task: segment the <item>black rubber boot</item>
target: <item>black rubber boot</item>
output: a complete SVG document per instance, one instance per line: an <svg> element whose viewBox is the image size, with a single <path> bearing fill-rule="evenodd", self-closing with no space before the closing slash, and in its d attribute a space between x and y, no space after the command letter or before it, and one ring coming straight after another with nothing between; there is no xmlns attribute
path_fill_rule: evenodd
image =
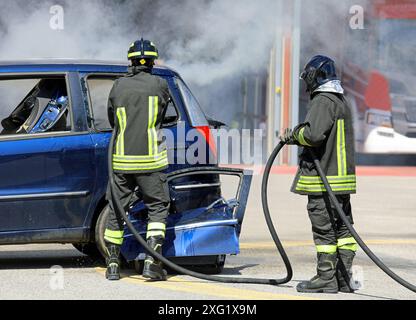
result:
<svg viewBox="0 0 416 320"><path fill-rule="evenodd" d="M106 278L111 281L121 280L120 279L120 246L106 242L107 254L106 262L107 262Z"/></svg>
<svg viewBox="0 0 416 320"><path fill-rule="evenodd" d="M352 271L351 271L354 259L356 255L355 251L348 250L344 250L338 249L338 253L337 276L339 291L345 293L352 293L356 290L351 286Z"/></svg>
<svg viewBox="0 0 416 320"><path fill-rule="evenodd" d="M155 259L150 255L146 255L144 263L143 276L144 278L149 279L155 281L165 281L166 279L167 272L163 269L163 265L160 261ZM147 241L148 244L152 249L162 255L162 248L164 240L162 237L150 237Z"/></svg>
<svg viewBox="0 0 416 320"><path fill-rule="evenodd" d="M318 256L317 275L309 281L305 281L298 284L296 288L298 292L305 293L338 293L338 285L336 275L337 258L337 254L329 254L319 253Z"/></svg>

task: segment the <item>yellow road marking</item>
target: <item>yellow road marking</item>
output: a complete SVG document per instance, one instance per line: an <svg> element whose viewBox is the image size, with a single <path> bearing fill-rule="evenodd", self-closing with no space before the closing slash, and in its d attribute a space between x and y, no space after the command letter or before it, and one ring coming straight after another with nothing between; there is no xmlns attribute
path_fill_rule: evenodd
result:
<svg viewBox="0 0 416 320"><path fill-rule="evenodd" d="M248 242L246 243L240 243L240 249L268 249L275 248L275 244L272 242ZM313 241L283 241L282 243L285 248L292 247L301 247L313 245Z"/></svg>
<svg viewBox="0 0 416 320"><path fill-rule="evenodd" d="M184 279L178 276L170 277L168 281L162 282L150 282L136 274L123 274L122 280L133 284L168 290L178 292L184 292L221 298L245 300L319 300L310 297L259 291L248 289L230 287L225 285L220 285L209 283L192 281ZM375 239L364 241L370 245L416 245L416 239ZM247 242L239 244L241 249L272 249L276 247L273 242ZM297 247L314 246L313 241L284 241L283 244L286 248L293 247ZM106 270L103 268L95 268L96 271L104 275Z"/></svg>
<svg viewBox="0 0 416 320"><path fill-rule="evenodd" d="M364 240L366 244L371 245L416 245L416 239L389 239L391 240L385 239L386 240L381 239L377 240L376 238L372 240ZM275 243L268 241L270 242L252 242L240 243L240 249L271 249L275 248ZM313 241L283 241L283 246L287 248L292 247L299 247L312 246L314 245Z"/></svg>
<svg viewBox="0 0 416 320"><path fill-rule="evenodd" d="M192 281L184 279L178 276L170 277L168 281L162 282L149 282L139 275L138 274L123 274L122 280L133 284L168 290L178 292L184 292L221 298L245 300L320 300L310 297L259 291L248 289L230 287L225 285L220 285L209 283ZM416 239L375 239L364 241L370 245L416 245ZM273 242L247 242L239 244L241 249L272 249L276 247ZM284 241L283 244L286 248L291 247L297 247L314 246L313 241ZM106 270L103 268L95 268L96 271L104 275Z"/></svg>
<svg viewBox="0 0 416 320"><path fill-rule="evenodd" d="M184 292L202 295L212 296L217 298L221 298L245 300L319 300L314 298L309 297L284 294L280 294L269 292L265 292L248 289L237 288L213 284L210 283L196 282L184 279L178 276L170 277L166 282L151 282L147 281L141 276L133 274L123 274L122 282L124 281L145 286L178 292ZM96 268L96 271L104 275L105 273L105 268Z"/></svg>

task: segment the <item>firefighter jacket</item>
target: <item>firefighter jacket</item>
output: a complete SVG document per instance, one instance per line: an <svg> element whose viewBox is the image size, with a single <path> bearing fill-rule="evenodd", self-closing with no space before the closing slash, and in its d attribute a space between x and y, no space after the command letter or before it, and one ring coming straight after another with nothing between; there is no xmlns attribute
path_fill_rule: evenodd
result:
<svg viewBox="0 0 416 320"><path fill-rule="evenodd" d="M304 126L299 130L295 130L294 136L301 146L313 147L316 155L320 161L323 171L326 175L334 193L340 195L356 193L355 157L353 121L350 107L342 94L330 93L327 92L323 93L320 92L313 95L310 103L308 112ZM292 192L304 195L323 195L326 191L323 182L319 176L310 153L305 148L300 156L300 162L299 169L292 187Z"/></svg>
<svg viewBox="0 0 416 320"><path fill-rule="evenodd" d="M108 113L110 122L115 129L117 134L115 142L113 158L113 170L117 173L132 174L157 172L165 170L168 165L168 159L165 143L161 140L160 129L170 97L167 81L157 76L151 74L151 69L144 67L134 67L129 69L129 73L124 77L116 80L110 94L108 104Z"/></svg>

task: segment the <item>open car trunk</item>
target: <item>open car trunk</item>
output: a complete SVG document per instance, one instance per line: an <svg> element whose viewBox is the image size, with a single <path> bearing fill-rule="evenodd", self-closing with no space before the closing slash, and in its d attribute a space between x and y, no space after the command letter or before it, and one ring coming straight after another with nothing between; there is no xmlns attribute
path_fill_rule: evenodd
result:
<svg viewBox="0 0 416 320"><path fill-rule="evenodd" d="M187 169L170 173L168 177L172 202L172 209L168 219L166 238L163 253L166 258L179 258L181 264L206 264L206 257L215 257L239 253L239 238L252 178L251 173L245 170L211 167L200 167ZM129 230L126 229L122 253L127 261L144 260L144 251ZM147 215L146 209L140 200L133 207L130 213L130 219L142 236L146 237ZM220 177L224 175L237 177L239 181L235 197L226 200L222 195Z"/></svg>

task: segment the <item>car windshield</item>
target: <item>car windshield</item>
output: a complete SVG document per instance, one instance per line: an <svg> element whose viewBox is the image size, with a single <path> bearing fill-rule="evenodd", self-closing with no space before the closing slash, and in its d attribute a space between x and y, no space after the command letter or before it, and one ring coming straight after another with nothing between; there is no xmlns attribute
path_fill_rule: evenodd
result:
<svg viewBox="0 0 416 320"><path fill-rule="evenodd" d="M180 79L176 79L176 81L182 96L187 109L191 124L196 127L199 126L207 126L208 122L204 113L199 103L185 83Z"/></svg>
<svg viewBox="0 0 416 320"><path fill-rule="evenodd" d="M416 20L396 19L387 19L379 22L380 39L378 45L378 49L380 69L385 71L402 72L411 75L416 75L416 60L414 56L415 48L414 40L416 39Z"/></svg>

